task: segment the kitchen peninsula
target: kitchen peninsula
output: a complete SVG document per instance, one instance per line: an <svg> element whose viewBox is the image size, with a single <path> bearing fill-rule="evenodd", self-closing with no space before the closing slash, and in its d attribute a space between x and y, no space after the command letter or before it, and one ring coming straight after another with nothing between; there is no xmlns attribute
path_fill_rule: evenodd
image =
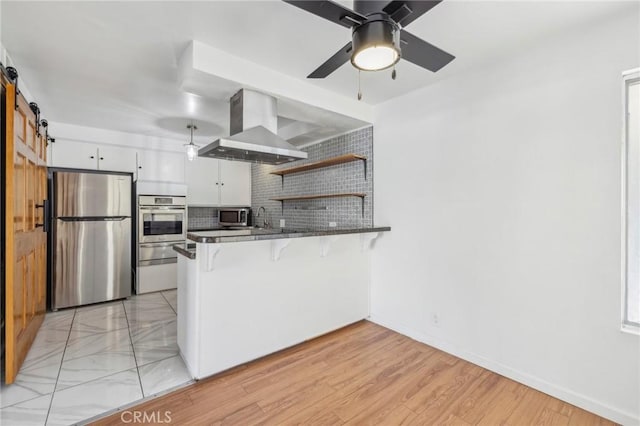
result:
<svg viewBox="0 0 640 426"><path fill-rule="evenodd" d="M307 230L268 229L220 230L188 233L188 239L191 244L173 246L180 255L178 259L178 345L191 375L197 380L315 337L368 317L369 313L369 252L376 238L391 227Z"/></svg>

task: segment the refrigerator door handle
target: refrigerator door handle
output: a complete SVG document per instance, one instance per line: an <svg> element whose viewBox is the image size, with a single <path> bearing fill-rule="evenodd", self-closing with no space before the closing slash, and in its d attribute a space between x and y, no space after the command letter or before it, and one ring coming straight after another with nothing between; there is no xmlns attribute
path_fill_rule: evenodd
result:
<svg viewBox="0 0 640 426"><path fill-rule="evenodd" d="M119 216L115 217L57 217L56 219L60 220L64 222L88 222L111 221L122 221L130 218L127 216Z"/></svg>

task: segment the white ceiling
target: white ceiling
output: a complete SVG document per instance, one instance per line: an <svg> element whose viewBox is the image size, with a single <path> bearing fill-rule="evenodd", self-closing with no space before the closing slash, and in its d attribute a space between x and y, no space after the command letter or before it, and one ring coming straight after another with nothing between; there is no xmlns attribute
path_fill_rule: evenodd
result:
<svg viewBox="0 0 640 426"><path fill-rule="evenodd" d="M205 141L228 132L228 99L210 99L180 91L177 79L177 61L191 40L196 40L301 80L349 40L350 31L280 1L114 2L2 1L1 39L46 117L50 120L166 137L186 136L185 124L193 118L200 127L198 141ZM523 49L540 38L556 35L570 27L583 25L587 31L589 24L613 14L637 11L637 2L591 1L534 1L464 1L446 0L410 25L406 29L458 57L436 75L402 60L397 67L398 79L392 82L389 72L362 73L363 102L376 104ZM348 96L357 94L357 72L347 63L326 79L308 81L325 89ZM363 123L353 120L354 129Z"/></svg>

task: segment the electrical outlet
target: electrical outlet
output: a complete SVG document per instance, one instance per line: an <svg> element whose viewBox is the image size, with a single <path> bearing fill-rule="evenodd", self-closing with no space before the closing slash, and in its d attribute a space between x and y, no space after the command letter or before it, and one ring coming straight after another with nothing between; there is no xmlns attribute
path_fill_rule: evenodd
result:
<svg viewBox="0 0 640 426"><path fill-rule="evenodd" d="M329 227L336 227L337 225L337 223L335 222L329 222Z"/></svg>
<svg viewBox="0 0 640 426"><path fill-rule="evenodd" d="M285 226L285 219L280 219L280 228L284 228Z"/></svg>
<svg viewBox="0 0 640 426"><path fill-rule="evenodd" d="M435 312L432 316L432 322L435 327L439 327L440 325L440 319L438 314L436 313Z"/></svg>

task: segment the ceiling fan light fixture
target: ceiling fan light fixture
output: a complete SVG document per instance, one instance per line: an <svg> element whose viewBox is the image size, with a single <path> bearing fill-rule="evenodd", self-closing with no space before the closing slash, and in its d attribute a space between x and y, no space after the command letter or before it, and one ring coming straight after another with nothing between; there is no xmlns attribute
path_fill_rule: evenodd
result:
<svg viewBox="0 0 640 426"><path fill-rule="evenodd" d="M379 19L369 21L362 25L358 26L353 29L353 52L351 58L351 62L355 68L365 71L376 71L390 68L398 62L401 56L399 29L397 25L386 16L381 13Z"/></svg>
<svg viewBox="0 0 640 426"><path fill-rule="evenodd" d="M364 49L354 55L353 60L352 60L355 67L361 70L368 71L376 71L388 68L395 64L399 58L398 52L393 48L386 46L373 46Z"/></svg>

